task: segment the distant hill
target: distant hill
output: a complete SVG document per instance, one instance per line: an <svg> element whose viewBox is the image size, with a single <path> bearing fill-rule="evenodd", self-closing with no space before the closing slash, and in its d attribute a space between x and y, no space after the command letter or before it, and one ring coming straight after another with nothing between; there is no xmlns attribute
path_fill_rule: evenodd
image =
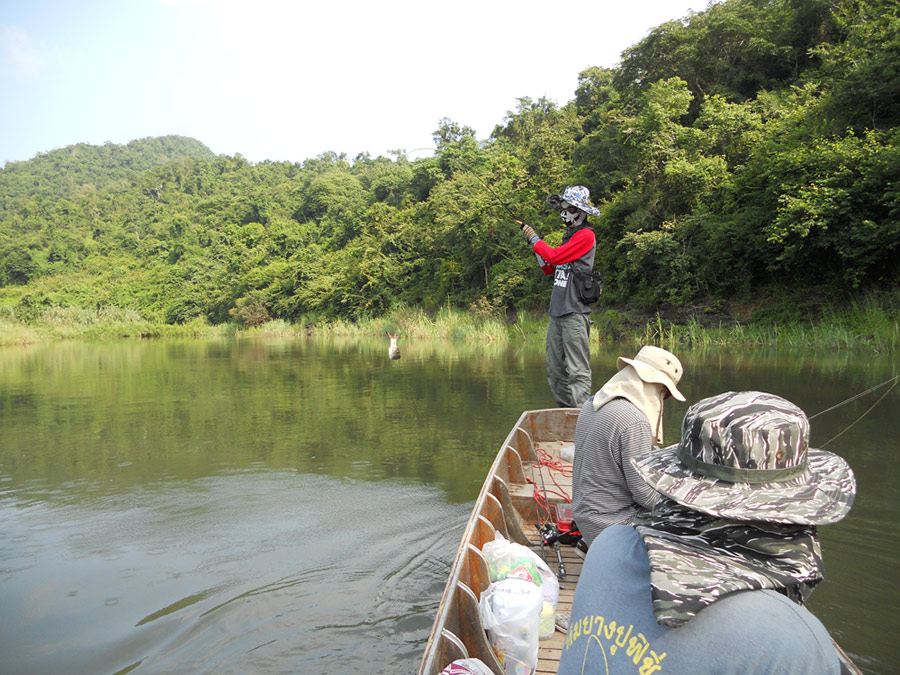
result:
<svg viewBox="0 0 900 675"><path fill-rule="evenodd" d="M217 157L207 146L197 140L182 136L169 136L138 139L123 145L109 143L99 146L81 143L39 154L30 160L7 163L0 171L0 193L4 198L0 203L0 209L5 209L18 198L68 198L80 191L102 189L111 183L132 177L141 172L185 158L208 160Z"/></svg>
<svg viewBox="0 0 900 675"><path fill-rule="evenodd" d="M565 185L584 185L601 213L592 222L597 240L595 265L604 278L603 307L636 307L649 314L712 317L727 303L752 307L745 316L802 321L862 303L866 293L895 293L900 286L900 81L896 45L900 44L900 10L895 0L840 3L848 11L838 13L827 0L726 0L684 20L664 24L626 52L619 67L582 71L575 99L560 107L550 100L523 98L487 141L479 142L473 130L446 119L434 134L435 155L419 159L324 154L302 162L248 162L241 156L215 155L197 140L175 136L137 140L126 145L73 145L0 169L0 312L21 321L52 321L56 309L127 309L156 322L286 320L291 322L381 316L395 307L468 307L487 314L546 306L548 286L510 214L518 214L554 247L562 238L559 216L543 204Z"/></svg>

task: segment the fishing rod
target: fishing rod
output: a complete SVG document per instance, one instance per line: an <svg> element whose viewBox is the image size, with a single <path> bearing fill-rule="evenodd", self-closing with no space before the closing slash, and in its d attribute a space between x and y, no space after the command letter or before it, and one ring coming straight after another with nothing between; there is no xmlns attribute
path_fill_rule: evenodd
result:
<svg viewBox="0 0 900 675"><path fill-rule="evenodd" d="M522 221L516 213L512 209L507 202L500 197L489 184L485 182L477 172L470 166L457 157L445 154L444 156L450 163L454 162L478 180L481 184L491 195L507 212L517 224L522 225ZM421 150L425 150L425 148L421 148L414 151Z"/></svg>
<svg viewBox="0 0 900 675"><path fill-rule="evenodd" d="M556 504L556 522L554 522L548 491L544 479L544 466L549 472L556 471L565 472L566 468L560 461L556 461L544 450L538 448L537 456L531 465L532 479L527 479L534 487L533 497L538 522L534 523L540 537L541 557L547 563L544 546L552 547L556 555L558 570L556 575L558 580L563 581L567 574L560 544L577 545L583 536L569 516L565 526L559 511L560 505ZM571 504L569 496L550 472L550 477L561 492L555 492ZM540 490L534 477L534 470L537 470L540 478ZM547 515L546 521L541 515L541 507Z"/></svg>
<svg viewBox="0 0 900 675"><path fill-rule="evenodd" d="M540 537L541 557L546 563L546 556L544 551L544 547L547 542L545 536L543 536L543 530L544 520L540 511L541 504L537 497L538 486L534 478L535 467L537 466L541 481L545 502L546 500L546 489L544 485L543 476L539 463L532 462L531 467L531 471L532 477L529 482L534 486L534 491L533 498L537 522L535 522L535 527L542 536ZM548 521L551 517L549 509L547 509ZM561 554L559 556L559 564L562 565ZM563 567L562 571L564 576L565 572Z"/></svg>
<svg viewBox="0 0 900 675"><path fill-rule="evenodd" d="M457 162L459 165L476 178L482 185L494 198L510 215L514 221L520 225L523 223L517 214L513 212L512 208L492 189L490 185L485 182L474 170L458 158L447 156L448 160Z"/></svg>

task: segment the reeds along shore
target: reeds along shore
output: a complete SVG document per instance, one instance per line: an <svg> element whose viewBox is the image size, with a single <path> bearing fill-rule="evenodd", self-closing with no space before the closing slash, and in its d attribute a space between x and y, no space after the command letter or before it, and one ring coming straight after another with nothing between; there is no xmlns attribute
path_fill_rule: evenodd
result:
<svg viewBox="0 0 900 675"><path fill-rule="evenodd" d="M70 339L273 337L364 337L383 336L386 331L402 333L408 340L449 340L500 346L543 340L548 318L543 311L523 312L510 315L474 308L467 310L446 307L432 313L412 308L399 308L385 316L358 320L322 320L316 317L306 317L296 322L273 320L253 326L231 323L212 325L202 318L175 325L148 321L132 310L110 307L98 309L49 307L39 317L28 322L19 321L12 310L0 311L0 346L22 345ZM675 347L755 346L791 349L869 349L881 352L895 350L900 344L900 303L871 298L842 308L823 311L819 317L757 320L732 317L708 318L693 316L680 320L599 306L592 314L592 345L611 343L630 345L654 344Z"/></svg>

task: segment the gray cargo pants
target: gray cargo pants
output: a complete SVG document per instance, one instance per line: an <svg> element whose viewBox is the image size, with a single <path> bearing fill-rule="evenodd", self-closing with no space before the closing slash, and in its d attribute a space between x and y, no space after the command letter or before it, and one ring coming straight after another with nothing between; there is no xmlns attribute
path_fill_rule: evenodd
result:
<svg viewBox="0 0 900 675"><path fill-rule="evenodd" d="M589 333L590 322L588 314L573 313L558 317L551 316L546 335L546 357L548 381L552 394L558 406L580 408L591 394L592 383L590 362Z"/></svg>

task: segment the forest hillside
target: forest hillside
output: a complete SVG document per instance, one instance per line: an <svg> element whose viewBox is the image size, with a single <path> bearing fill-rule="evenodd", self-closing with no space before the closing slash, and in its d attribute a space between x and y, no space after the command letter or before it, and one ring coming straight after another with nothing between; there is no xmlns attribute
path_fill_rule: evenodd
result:
<svg viewBox="0 0 900 675"><path fill-rule="evenodd" d="M145 320L177 324L200 318L212 323L374 318L399 307L459 307L500 314L544 308L550 290L512 216L524 219L553 246L563 234L558 215L544 206L545 197L570 184L585 184L603 215L592 220L598 238L597 265L604 278L603 306L688 315L741 306L764 315L771 298L806 315L871 294L896 294L900 267L900 7L894 0L728 0L684 19L663 24L623 53L617 67L586 69L570 102L522 98L485 140L451 119L440 122L432 156L411 161L402 150L389 157L326 154L300 162L248 162L240 156L216 156L199 141L184 137L147 138L120 145L66 147L0 168L0 313L25 324L58 307L137 311Z"/></svg>

